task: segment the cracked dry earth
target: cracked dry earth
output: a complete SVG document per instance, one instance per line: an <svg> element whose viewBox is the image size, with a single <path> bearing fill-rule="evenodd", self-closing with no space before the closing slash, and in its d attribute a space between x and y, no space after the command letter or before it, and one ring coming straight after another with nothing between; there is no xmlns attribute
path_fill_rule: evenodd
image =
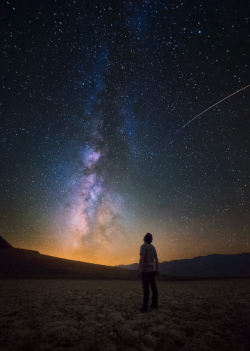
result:
<svg viewBox="0 0 250 351"><path fill-rule="evenodd" d="M161 281L157 282L159 293L159 309L150 313L143 314L138 311L142 301L142 289L140 281L130 281L42 280L0 280L0 351L19 350L34 350L45 351L49 350L98 351L131 351L176 350L191 351L227 350L250 351L250 279L236 279L234 280L222 280L171 282Z"/></svg>

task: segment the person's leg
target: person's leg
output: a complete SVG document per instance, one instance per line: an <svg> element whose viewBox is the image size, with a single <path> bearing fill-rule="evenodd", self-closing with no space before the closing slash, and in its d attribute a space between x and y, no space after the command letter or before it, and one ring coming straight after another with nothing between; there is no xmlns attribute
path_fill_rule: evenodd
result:
<svg viewBox="0 0 250 351"><path fill-rule="evenodd" d="M157 287L155 281L155 272L150 272L150 284L152 291L152 306L150 307L154 308L158 308L158 292Z"/></svg>
<svg viewBox="0 0 250 351"><path fill-rule="evenodd" d="M149 281L148 272L142 272L141 276L143 288L143 309L144 311L148 311L149 292Z"/></svg>

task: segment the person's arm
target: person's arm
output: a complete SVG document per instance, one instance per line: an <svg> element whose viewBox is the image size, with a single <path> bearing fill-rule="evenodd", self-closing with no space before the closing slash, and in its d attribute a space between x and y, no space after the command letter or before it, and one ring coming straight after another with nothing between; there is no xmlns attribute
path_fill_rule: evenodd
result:
<svg viewBox="0 0 250 351"><path fill-rule="evenodd" d="M156 275L159 275L158 262L158 258L157 253L155 247L154 250L154 256L156 271Z"/></svg>
<svg viewBox="0 0 250 351"><path fill-rule="evenodd" d="M158 262L158 258L157 255L155 259L156 271L156 275L159 275Z"/></svg>
<svg viewBox="0 0 250 351"><path fill-rule="evenodd" d="M140 257L139 264L138 277L141 277L142 270L144 259L144 255L141 254Z"/></svg>

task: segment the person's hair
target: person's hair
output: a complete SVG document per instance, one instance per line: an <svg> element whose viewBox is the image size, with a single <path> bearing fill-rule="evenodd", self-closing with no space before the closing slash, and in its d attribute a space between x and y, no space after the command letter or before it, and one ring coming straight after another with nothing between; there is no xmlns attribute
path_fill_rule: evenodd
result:
<svg viewBox="0 0 250 351"><path fill-rule="evenodd" d="M144 242L150 244L151 244L151 243L153 239L153 237L151 233L147 233L144 237Z"/></svg>

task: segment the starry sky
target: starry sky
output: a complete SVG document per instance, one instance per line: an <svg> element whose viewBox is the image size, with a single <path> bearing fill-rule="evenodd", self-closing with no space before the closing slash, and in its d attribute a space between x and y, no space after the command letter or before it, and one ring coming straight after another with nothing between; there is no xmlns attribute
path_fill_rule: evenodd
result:
<svg viewBox="0 0 250 351"><path fill-rule="evenodd" d="M0 164L0 234L15 247L37 250L44 254L107 265L128 264L138 262L140 245L146 232L152 232L160 262L216 253L229 254L249 252L250 208L249 164L250 152L249 132L250 88L246 88L215 106L182 128L190 120L220 100L250 84L250 4L248 0L116 1L95 0L91 1L70 0L16 1L9 0L0 2L1 29Z"/></svg>

